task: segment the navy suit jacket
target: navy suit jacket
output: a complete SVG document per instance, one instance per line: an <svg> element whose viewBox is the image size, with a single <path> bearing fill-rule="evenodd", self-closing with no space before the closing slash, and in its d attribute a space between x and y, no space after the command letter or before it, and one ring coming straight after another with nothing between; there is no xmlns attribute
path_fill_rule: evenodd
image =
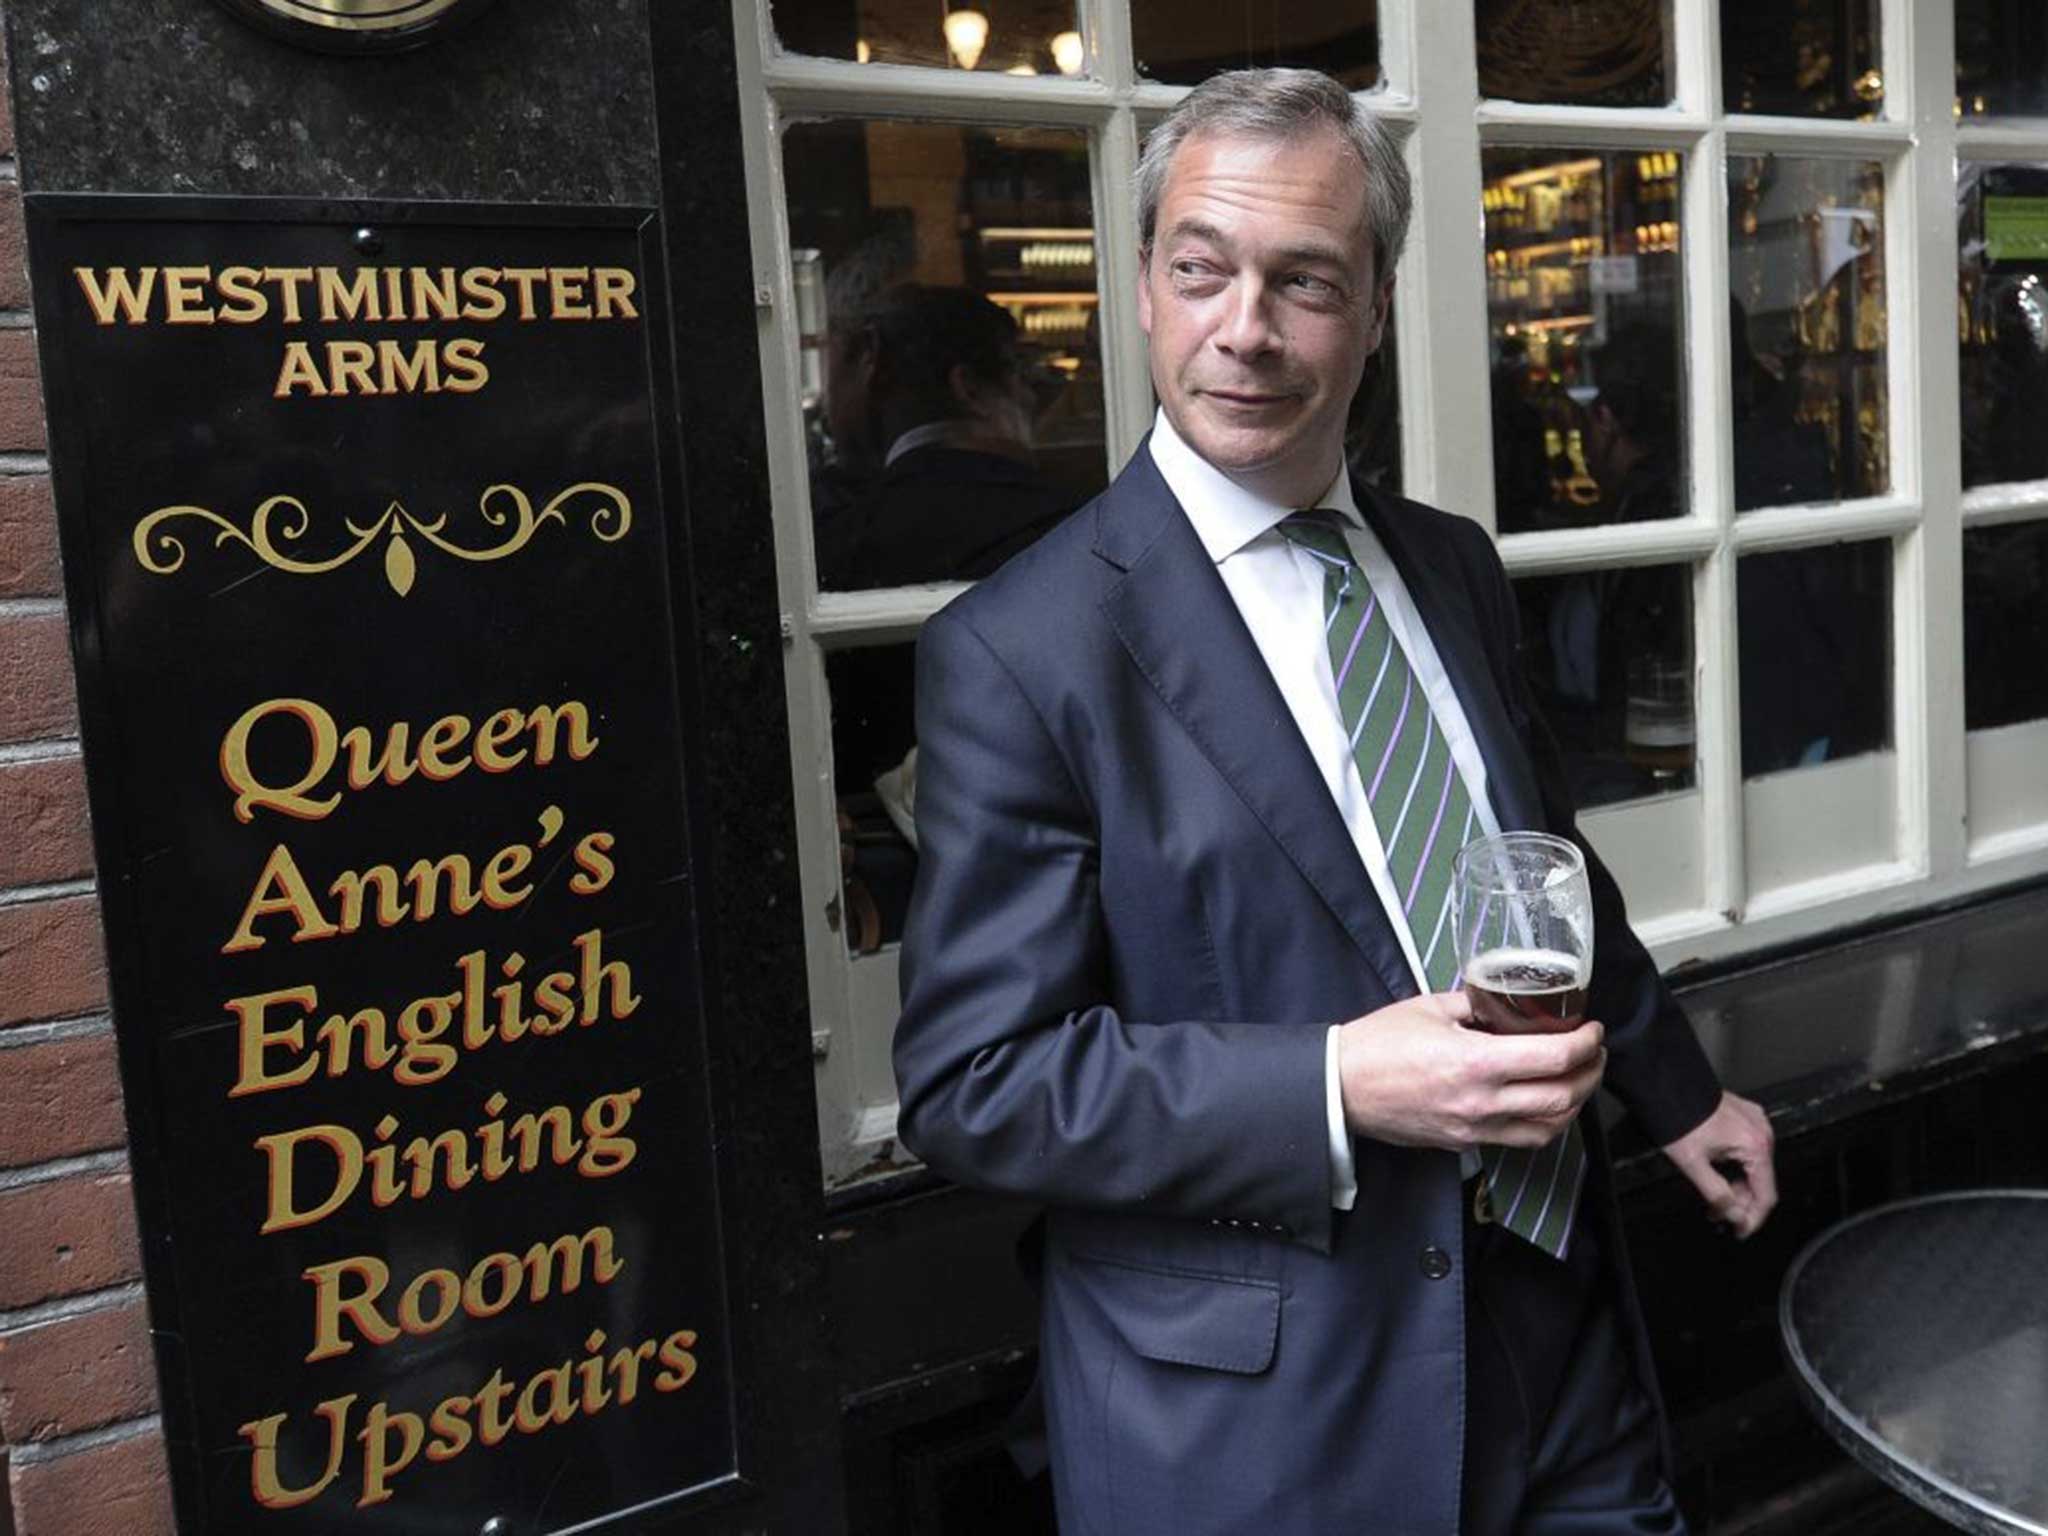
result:
<svg viewBox="0 0 2048 1536"><path fill-rule="evenodd" d="M927 623L919 647L919 875L906 930L895 1056L904 1142L950 1179L1046 1202L1040 1371L1064 1530L1132 1533L1443 1532L1457 1529L1464 1383L1463 1264L1433 1279L1423 1251L1460 1252L1463 1203L1456 1155L1359 1139L1356 1208L1333 1211L1325 1115L1325 1029L1417 990L1386 916L1307 746L1192 526L1142 449L1107 492ZM1490 541L1476 524L1367 492L1359 503L1408 585L1477 738L1499 824L1577 836L1556 748L1536 719L1517 663L1515 601ZM1720 1085L1626 920L1617 887L1588 850L1597 918L1591 1013L1607 1024L1608 1084L1660 1145L1706 1118ZM1598 1131L1589 1114L1597 1173L1579 1219L1612 1224Z"/></svg>

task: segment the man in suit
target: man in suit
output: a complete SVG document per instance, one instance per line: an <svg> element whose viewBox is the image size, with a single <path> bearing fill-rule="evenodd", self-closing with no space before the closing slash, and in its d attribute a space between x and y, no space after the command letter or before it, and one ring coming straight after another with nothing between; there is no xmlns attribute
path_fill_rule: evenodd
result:
<svg viewBox="0 0 2048 1536"><path fill-rule="evenodd" d="M1754 1105L1723 1092L1589 850L1597 936L1588 1021L1566 1034L1508 1037L1479 1033L1445 963L1446 851L1480 832L1528 827L1576 837L1555 747L1533 714L1516 659L1515 601L1489 540L1474 524L1353 486L1343 472L1344 414L1385 321L1408 208L1408 182L1390 138L1336 83L1305 71L1221 75L1194 91L1148 142L1138 179L1144 323L1160 410L1149 440L1106 493L926 625L918 663L920 872L905 939L896 1057L904 1141L955 1180L1045 1201L1040 1370L1061 1527L1074 1534L1679 1532L1596 1119L1578 1111L1603 1079L1740 1236L1755 1230L1774 1202L1769 1126Z"/></svg>

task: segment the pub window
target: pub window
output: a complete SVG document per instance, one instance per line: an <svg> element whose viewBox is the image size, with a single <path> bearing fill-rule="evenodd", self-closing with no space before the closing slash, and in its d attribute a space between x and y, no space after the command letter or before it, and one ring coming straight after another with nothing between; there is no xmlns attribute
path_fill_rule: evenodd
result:
<svg viewBox="0 0 2048 1536"><path fill-rule="evenodd" d="M1666 965L1799 941L1869 916L2048 871L2048 701L2039 684L2041 564L2048 558L2048 463L2029 403L2048 378L2048 25L2032 0L1789 0L1768 9L1727 0L1349 0L1192 7L1137 0L736 0L774 522L781 579L824 1174L835 1188L900 1169L889 1063L902 902L914 867L913 643L924 619L1119 469L1149 427L1153 404L1133 298L1138 262L1129 187L1142 137L1191 83L1238 64L1312 64L1365 94L1400 136L1418 184L1416 219L1388 337L1355 410L1348 450L1359 478L1475 518L1494 532L1514 585L1530 682L1557 731L1587 833L1621 877L1638 927ZM922 523L876 492L895 459L957 439L1012 446L1002 526ZM875 365L904 334L922 343L931 395L963 356L950 426L930 426ZM1956 268L1921 233L1955 220ZM1955 55L1910 43L1952 28Z"/></svg>

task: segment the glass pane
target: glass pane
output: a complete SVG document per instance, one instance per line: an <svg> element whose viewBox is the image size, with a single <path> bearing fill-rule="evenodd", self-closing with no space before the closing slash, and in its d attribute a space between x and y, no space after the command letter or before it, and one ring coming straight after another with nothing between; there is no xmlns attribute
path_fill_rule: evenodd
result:
<svg viewBox="0 0 2048 1536"><path fill-rule="evenodd" d="M1685 455L1681 359L1680 154L1673 150L1597 153L1564 149L1489 149L1482 151L1497 525L1504 532L1673 517L1684 513Z"/></svg>
<svg viewBox="0 0 2048 1536"><path fill-rule="evenodd" d="M1966 728L1975 731L2048 717L2048 548L2048 521L2033 521L1973 530L1964 534Z"/></svg>
<svg viewBox="0 0 2048 1536"><path fill-rule="evenodd" d="M1882 107L1884 86L1880 65L1880 0L1779 0L1769 5L1730 2L1720 7L1724 103L1728 112L1869 119Z"/></svg>
<svg viewBox="0 0 2048 1536"><path fill-rule="evenodd" d="M1562 749L1576 803L1582 808L1687 789L1695 783L1696 768L1691 573L1687 566L1661 566L1521 579L1514 583L1520 609L1524 666L1543 713Z"/></svg>
<svg viewBox="0 0 2048 1536"><path fill-rule="evenodd" d="M2048 373L2048 167L1959 165L1959 307L1963 485L2048 478Z"/></svg>
<svg viewBox="0 0 2048 1536"><path fill-rule="evenodd" d="M905 761L914 748L914 642L827 653L826 676L831 705L835 784L843 883L841 928L851 953L870 953L899 939L917 857L909 836L914 760Z"/></svg>
<svg viewBox="0 0 2048 1536"><path fill-rule="evenodd" d="M898 122L835 121L792 125L783 135L790 232L797 271L814 531L821 588L856 589L983 577L1106 482L1105 431L1087 145L1080 133Z"/></svg>
<svg viewBox="0 0 2048 1536"><path fill-rule="evenodd" d="M1822 763L1880 749L1890 744L1892 566L1890 542L1873 542L1745 556L1738 562L1738 638L1744 777Z"/></svg>
<svg viewBox="0 0 2048 1536"><path fill-rule="evenodd" d="M1666 105L1671 99L1669 0L1474 0L1480 95L1522 101L1625 107Z"/></svg>
<svg viewBox="0 0 2048 1536"><path fill-rule="evenodd" d="M1957 115L1964 118L1992 115L2041 115L2048 112L2048 10L2037 0L1956 0Z"/></svg>
<svg viewBox="0 0 2048 1536"><path fill-rule="evenodd" d="M1737 509L1872 496L1889 490L1883 168L1876 162L1765 156L1729 157L1731 328L1735 493Z"/></svg>
<svg viewBox="0 0 2048 1536"><path fill-rule="evenodd" d="M773 0L772 15L778 42L789 52L872 63L962 68L1017 74L1080 74L1085 59L1072 0L833 0Z"/></svg>
<svg viewBox="0 0 2048 1536"><path fill-rule="evenodd" d="M1249 67L1290 66L1317 68L1357 91L1371 87L1380 79L1379 40L1375 0L1232 0L1209 0L1194 6L1180 0L1131 0L1131 29L1138 73L1163 83L1194 84L1221 70Z"/></svg>

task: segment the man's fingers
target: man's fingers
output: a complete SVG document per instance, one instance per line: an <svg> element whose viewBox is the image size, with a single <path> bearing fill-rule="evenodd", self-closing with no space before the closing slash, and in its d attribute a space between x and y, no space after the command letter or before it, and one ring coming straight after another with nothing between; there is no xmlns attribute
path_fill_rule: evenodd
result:
<svg viewBox="0 0 2048 1536"><path fill-rule="evenodd" d="M1568 1077L1604 1062L1604 1025L1590 1019L1567 1033L1488 1036L1489 1051L1501 1082L1514 1082Z"/></svg>
<svg viewBox="0 0 2048 1536"><path fill-rule="evenodd" d="M1504 1086L1498 1093L1496 1115L1502 1121L1529 1120L1549 1123L1558 1129L1573 1116L1599 1085L1604 1065L1603 1052L1574 1072L1552 1079L1515 1081Z"/></svg>
<svg viewBox="0 0 2048 1536"><path fill-rule="evenodd" d="M1474 1013L1472 1001L1468 994L1461 989L1432 995L1440 1005L1443 1015L1451 1022L1461 1025L1469 1023Z"/></svg>
<svg viewBox="0 0 2048 1536"><path fill-rule="evenodd" d="M1714 1219L1730 1224L1740 1231L1744 1214L1744 1202L1737 1189L1704 1159L1688 1159L1679 1166L1699 1193Z"/></svg>

